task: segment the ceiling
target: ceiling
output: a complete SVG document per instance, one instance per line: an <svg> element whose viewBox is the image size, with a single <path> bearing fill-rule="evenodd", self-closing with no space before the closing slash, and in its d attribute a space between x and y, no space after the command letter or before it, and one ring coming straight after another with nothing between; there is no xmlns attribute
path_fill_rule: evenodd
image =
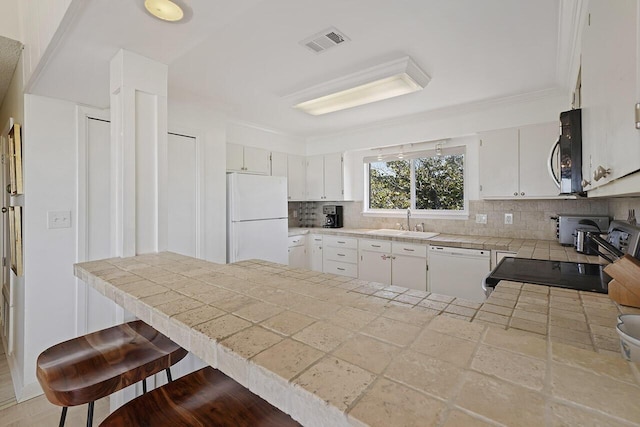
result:
<svg viewBox="0 0 640 427"><path fill-rule="evenodd" d="M22 44L15 40L0 35L0 107L3 103L3 101L10 85L17 64L19 60L22 48Z"/></svg>
<svg viewBox="0 0 640 427"><path fill-rule="evenodd" d="M100 0L85 2L67 28L57 47L30 88L31 92L104 108L109 106L109 61L120 47L169 64L169 98L195 102L223 109L236 119L299 136L314 136L444 108L560 87L567 77L559 75L559 26L560 2L556 0L326 0L322 2L306 0L236 0L232 1L190 0L193 17L187 23L169 24L156 20L143 11L142 0ZM408 54L433 79L423 91L323 116L311 116L292 108L292 101L285 96L302 89ZM331 25L344 33L352 40L318 55L298 43Z"/></svg>

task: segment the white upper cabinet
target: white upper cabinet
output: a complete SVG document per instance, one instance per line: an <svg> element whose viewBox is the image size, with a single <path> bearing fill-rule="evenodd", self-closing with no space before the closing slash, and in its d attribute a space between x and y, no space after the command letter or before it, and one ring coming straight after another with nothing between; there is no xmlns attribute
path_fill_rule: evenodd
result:
<svg viewBox="0 0 640 427"><path fill-rule="evenodd" d="M234 144L227 144L227 171L234 172L269 175L271 171L270 151L262 149Z"/></svg>
<svg viewBox="0 0 640 427"><path fill-rule="evenodd" d="M581 93L583 149L583 178L591 183L584 188L589 191L640 169L640 130L636 129L635 106L640 101L639 46L638 39L640 0L590 0L589 5L589 17L583 34L581 80L582 86ZM609 170L604 177L596 176L598 167L605 171Z"/></svg>
<svg viewBox="0 0 640 427"><path fill-rule="evenodd" d="M549 174L547 165L551 149L559 137L559 124L554 122L486 132L480 135L481 141L479 158L480 172L480 196L485 199L549 198L558 196L559 190Z"/></svg>
<svg viewBox="0 0 640 427"><path fill-rule="evenodd" d="M279 176L288 177L288 160L287 162L288 157L286 153L272 152L271 155L271 176Z"/></svg>
<svg viewBox="0 0 640 427"><path fill-rule="evenodd" d="M305 157L296 155L287 155L288 199L291 201L304 201L305 199L306 178L305 167Z"/></svg>
<svg viewBox="0 0 640 427"><path fill-rule="evenodd" d="M307 157L306 174L307 196L307 200L328 201L337 201L344 200L343 171L343 158L341 152L336 154L320 155Z"/></svg>

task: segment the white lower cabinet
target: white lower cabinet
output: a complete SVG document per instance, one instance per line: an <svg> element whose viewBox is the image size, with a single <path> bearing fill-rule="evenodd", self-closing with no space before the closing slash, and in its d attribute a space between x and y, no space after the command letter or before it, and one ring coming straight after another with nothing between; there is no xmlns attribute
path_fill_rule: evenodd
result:
<svg viewBox="0 0 640 427"><path fill-rule="evenodd" d="M323 272L323 235L311 235L307 245L311 247L308 248L308 265L311 270L316 271Z"/></svg>
<svg viewBox="0 0 640 427"><path fill-rule="evenodd" d="M297 236L290 236L288 242L288 258L289 266L299 268L308 268L306 245L306 236L302 235Z"/></svg>
<svg viewBox="0 0 640 427"><path fill-rule="evenodd" d="M359 262L359 279L426 291L427 289L427 245L406 244L408 243L360 239Z"/></svg>
<svg viewBox="0 0 640 427"><path fill-rule="evenodd" d="M358 239L354 238L347 238L340 236L323 236L323 246L322 250L323 256L323 272L358 278Z"/></svg>

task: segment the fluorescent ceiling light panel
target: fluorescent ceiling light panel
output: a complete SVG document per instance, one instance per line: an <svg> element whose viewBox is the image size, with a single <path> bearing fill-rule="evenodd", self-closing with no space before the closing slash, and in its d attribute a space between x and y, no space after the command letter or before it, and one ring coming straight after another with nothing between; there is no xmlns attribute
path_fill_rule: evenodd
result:
<svg viewBox="0 0 640 427"><path fill-rule="evenodd" d="M430 81L430 77L419 68L408 56L401 59L387 63L319 85L291 95L302 102L297 102L294 107L312 115L320 115L379 101L422 90Z"/></svg>

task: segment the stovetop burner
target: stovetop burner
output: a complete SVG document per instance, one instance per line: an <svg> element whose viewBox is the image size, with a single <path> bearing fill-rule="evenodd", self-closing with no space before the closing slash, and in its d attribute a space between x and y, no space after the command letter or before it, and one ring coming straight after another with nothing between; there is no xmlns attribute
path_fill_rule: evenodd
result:
<svg viewBox="0 0 640 427"><path fill-rule="evenodd" d="M516 258L503 258L493 271L485 279L486 288L494 288L501 280L505 280L537 284L570 289L602 293L608 293L608 283L611 279L603 270L604 266L599 264L554 261Z"/></svg>

